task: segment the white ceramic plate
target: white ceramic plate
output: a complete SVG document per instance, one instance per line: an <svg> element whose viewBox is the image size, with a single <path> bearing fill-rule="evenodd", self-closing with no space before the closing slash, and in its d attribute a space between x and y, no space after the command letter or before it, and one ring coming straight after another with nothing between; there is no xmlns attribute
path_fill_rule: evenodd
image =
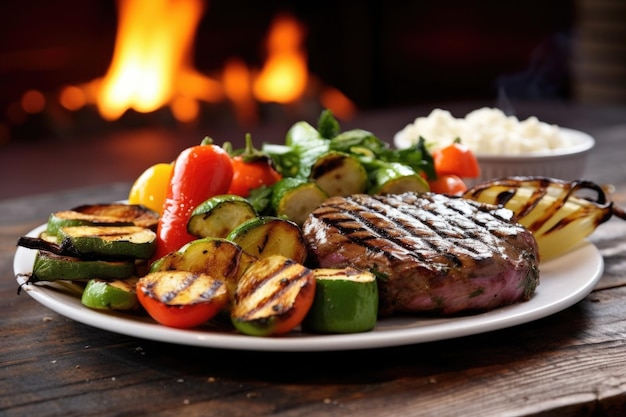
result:
<svg viewBox="0 0 626 417"><path fill-rule="evenodd" d="M145 339L185 345L243 350L270 351L328 351L375 348L413 344L453 338L497 330L536 320L558 312L578 302L590 293L601 277L603 270L603 259L595 246L585 241L573 251L541 265L541 282L534 297L529 301L497 309L481 314L451 318L400 317L381 319L373 331L363 333L339 335L317 335L294 332L284 337L271 338L246 336L225 328L205 328L194 330L184 330L169 328L155 323L149 317L138 314L100 312L84 307L70 285L49 283L23 286L23 290L40 303L61 315L91 326L117 333ZM31 273L36 251L18 247L14 260L14 269L19 285L24 284L26 278L18 274ZM46 226L41 226L28 234L36 237Z"/></svg>

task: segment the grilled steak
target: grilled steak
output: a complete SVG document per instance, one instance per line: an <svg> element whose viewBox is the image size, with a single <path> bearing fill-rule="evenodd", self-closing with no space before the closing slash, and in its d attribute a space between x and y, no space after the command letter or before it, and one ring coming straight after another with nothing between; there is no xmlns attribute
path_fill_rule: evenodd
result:
<svg viewBox="0 0 626 417"><path fill-rule="evenodd" d="M426 312L443 315L482 311L528 299L532 296L539 281L537 244L532 234L514 221L514 215L510 210L459 198L430 193L407 193L396 195L356 195L330 198L309 215L302 228L310 250L312 264L321 267L353 267L373 272L378 277L380 298L379 315L385 316L403 312Z"/></svg>

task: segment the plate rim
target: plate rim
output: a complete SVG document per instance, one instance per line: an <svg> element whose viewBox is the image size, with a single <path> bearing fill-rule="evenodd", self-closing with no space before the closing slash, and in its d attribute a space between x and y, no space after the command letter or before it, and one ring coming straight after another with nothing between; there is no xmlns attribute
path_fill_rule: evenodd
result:
<svg viewBox="0 0 626 417"><path fill-rule="evenodd" d="M579 302L591 292L601 278L604 270L604 261L598 249L586 240L569 252L540 265L540 269L548 270L548 279L558 279L558 270L564 265L574 271L585 268L585 277L578 276L579 285L564 292L561 287L558 296L544 300L546 283L543 276L534 297L527 301L477 314L457 317L428 318L417 316L406 316L383 319L383 325L371 331L362 333L321 335L295 332L283 337L257 337L235 333L212 332L205 329L174 329L146 320L137 320L124 313L107 312L90 309L82 305L79 298L70 305L60 300L70 296L50 289L50 285L25 284L27 278L20 274L30 272L36 251L21 247L16 248L13 265L15 277L22 290L38 302L54 312L78 322L103 330L136 338L189 346L255 351L301 352L353 350L392 347L451 339L508 328L540 319L561 311ZM30 231L27 235L35 236L45 228L45 223ZM550 278L550 271L557 271L557 278ZM386 327L391 322L391 329Z"/></svg>

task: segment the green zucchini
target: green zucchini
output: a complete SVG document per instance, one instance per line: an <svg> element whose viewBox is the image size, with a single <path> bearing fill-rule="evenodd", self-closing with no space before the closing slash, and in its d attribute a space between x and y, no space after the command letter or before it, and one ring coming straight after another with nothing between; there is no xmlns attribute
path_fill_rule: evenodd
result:
<svg viewBox="0 0 626 417"><path fill-rule="evenodd" d="M87 280L95 278L106 279L125 279L131 277L134 273L136 267L133 260L120 261L86 260L69 256L61 256L45 251L38 251L36 255L31 276L28 281L30 282L43 281L68 280Z"/></svg>
<svg viewBox="0 0 626 417"><path fill-rule="evenodd" d="M368 176L365 167L354 157L342 152L332 151L319 157L311 169L310 180L314 182L329 196L344 196L354 194L359 194L365 192L368 182Z"/></svg>
<svg viewBox="0 0 626 417"><path fill-rule="evenodd" d="M285 217L293 221L298 225L302 225L310 213L329 197L316 183L304 179L294 178L283 178L274 185L271 200L271 205L277 217Z"/></svg>
<svg viewBox="0 0 626 417"><path fill-rule="evenodd" d="M342 269L319 268L314 270L316 282L316 291L313 303L307 315L302 322L302 329L307 332L324 333L352 333L369 331L373 329L377 321L379 296L376 278L372 273L361 271L349 267Z"/></svg>
<svg viewBox="0 0 626 417"><path fill-rule="evenodd" d="M81 303L87 307L102 310L133 310L138 308L139 304L136 293L136 285L138 278L132 277L125 280L117 280L90 279L87 283L81 297Z"/></svg>
<svg viewBox="0 0 626 417"><path fill-rule="evenodd" d="M227 239L237 244L246 252L259 259L263 259L273 255L281 255L300 263L305 261L307 254L307 248L300 227L294 222L288 219L269 216L264 216L260 217L256 217L243 223L233 230L227 237Z"/></svg>
<svg viewBox="0 0 626 417"><path fill-rule="evenodd" d="M150 273L164 271L187 271L197 273L205 273L225 282L232 297L238 281L243 274L257 259L243 250L240 246L233 242L222 238L212 238L208 237L195 240L182 247L179 251L171 253L155 261L150 267Z"/></svg>
<svg viewBox="0 0 626 417"><path fill-rule="evenodd" d="M188 222L187 227L189 233L199 238L208 237L214 237L223 238L232 230L237 226L247 220L257 216L256 211L250 202L244 198L236 195L220 195L209 199L200 204L192 213Z"/></svg>
<svg viewBox="0 0 626 417"><path fill-rule="evenodd" d="M150 229L137 226L103 227L90 226L77 226L73 227L64 227L59 230L60 247L71 247L75 253L82 254L90 257L121 258L149 259L153 254L156 246L156 233Z"/></svg>
<svg viewBox="0 0 626 417"><path fill-rule="evenodd" d="M426 192L430 189L426 180L418 173L408 166L400 163L390 162L383 165L370 173L370 187L367 192L370 194L400 194L406 192Z"/></svg>

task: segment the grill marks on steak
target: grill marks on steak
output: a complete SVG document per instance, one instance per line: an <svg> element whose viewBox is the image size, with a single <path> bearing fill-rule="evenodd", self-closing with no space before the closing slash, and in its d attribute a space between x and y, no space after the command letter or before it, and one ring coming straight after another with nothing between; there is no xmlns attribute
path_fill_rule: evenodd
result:
<svg viewBox="0 0 626 417"><path fill-rule="evenodd" d="M530 298L538 282L538 254L535 240L531 233L513 221L513 213L509 210L468 200L431 193L407 193L398 195L356 195L329 199L311 214L302 228L310 248L313 262L322 267L338 267L351 266L375 273L379 277L380 315L388 315L398 312L433 312L449 314L472 310L484 310Z"/></svg>

